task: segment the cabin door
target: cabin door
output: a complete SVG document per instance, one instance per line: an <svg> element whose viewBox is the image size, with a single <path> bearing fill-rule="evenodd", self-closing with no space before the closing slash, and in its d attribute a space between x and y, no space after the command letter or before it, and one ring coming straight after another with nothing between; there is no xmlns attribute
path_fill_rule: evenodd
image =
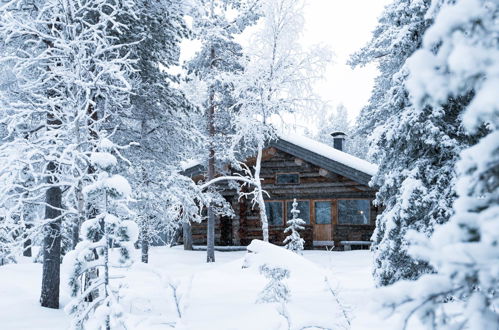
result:
<svg viewBox="0 0 499 330"><path fill-rule="evenodd" d="M320 245L327 245L332 244L333 237L332 232L332 217L333 213L332 210L333 208L332 201L328 200L322 201L313 201L313 213L314 217L313 232L313 240Z"/></svg>

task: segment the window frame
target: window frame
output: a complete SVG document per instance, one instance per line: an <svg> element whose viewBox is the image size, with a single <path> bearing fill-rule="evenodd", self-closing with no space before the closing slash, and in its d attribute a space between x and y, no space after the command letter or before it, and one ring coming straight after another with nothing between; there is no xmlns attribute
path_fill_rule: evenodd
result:
<svg viewBox="0 0 499 330"><path fill-rule="evenodd" d="M264 203L276 202L280 202L281 203L282 217L282 223L278 225L271 224L267 219L269 227L281 227L286 225L286 217L285 210L286 212L285 205L285 200L280 200L274 199L276 200L264 200ZM265 207L267 211L267 204Z"/></svg>
<svg viewBox="0 0 499 330"><path fill-rule="evenodd" d="M340 226L372 226L371 215L371 209L373 200L372 199L364 198L337 198L336 201L337 205L336 210L337 225ZM368 223L364 224L346 223L340 223L340 201L342 201L343 200L363 200L368 201L369 208L368 209Z"/></svg>
<svg viewBox="0 0 499 330"><path fill-rule="evenodd" d="M297 185L301 184L300 172L280 172L275 174L275 184L278 185ZM297 175L298 179L299 180L295 183L279 183L278 180L278 176L281 175Z"/></svg>

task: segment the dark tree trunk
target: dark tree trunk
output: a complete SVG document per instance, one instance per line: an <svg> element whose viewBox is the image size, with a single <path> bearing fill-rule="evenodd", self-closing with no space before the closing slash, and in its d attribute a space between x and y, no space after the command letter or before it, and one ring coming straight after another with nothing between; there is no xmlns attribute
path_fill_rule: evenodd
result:
<svg viewBox="0 0 499 330"><path fill-rule="evenodd" d="M23 248L23 256L28 257L32 257L32 250L31 248L32 244L32 240L29 238L28 238L24 241ZM27 224L25 228L28 230L28 229L32 228L32 225Z"/></svg>
<svg viewBox="0 0 499 330"><path fill-rule="evenodd" d="M193 250L192 230L191 224L189 222L185 222L182 224L183 234L183 242L184 250Z"/></svg>
<svg viewBox="0 0 499 330"><path fill-rule="evenodd" d="M48 189L46 193L46 200L45 219L49 220L58 218L58 220L51 221L44 229L45 234L43 244L43 266L42 285L40 301L41 306L45 307L59 309L59 303L60 268L61 258L61 221L60 217L61 213L61 204L62 195L61 188L57 186L53 186ZM58 171L55 162L51 161L48 165L48 172L53 175ZM50 184L55 182L54 177L49 177L48 182Z"/></svg>
<svg viewBox="0 0 499 330"><path fill-rule="evenodd" d="M28 257L32 257L32 251L31 247L32 243L31 239L26 239L24 242L23 256Z"/></svg>
<svg viewBox="0 0 499 330"><path fill-rule="evenodd" d="M210 100L208 112L208 131L210 139L209 152L207 175L207 180L209 181L215 178L215 152L214 147L215 127L214 123L215 105L215 92L212 86L212 90L210 92ZM213 205L209 204L208 209L207 237L207 263L215 262L214 244L215 242L215 214L213 209ZM213 46L210 53L211 61L211 65L214 66L215 54L215 50Z"/></svg>
<svg viewBox="0 0 499 330"><path fill-rule="evenodd" d="M141 248L141 252L142 254L141 259L143 263L148 263L149 244L149 242L147 239L143 239L142 241Z"/></svg>
<svg viewBox="0 0 499 330"><path fill-rule="evenodd" d="M80 228L79 222L79 218L76 218L74 224L73 222L72 231L72 250L74 250L79 241L79 226Z"/></svg>
<svg viewBox="0 0 499 330"><path fill-rule="evenodd" d="M148 263L149 249L149 236L146 228L142 228L141 239L141 261L144 263Z"/></svg>

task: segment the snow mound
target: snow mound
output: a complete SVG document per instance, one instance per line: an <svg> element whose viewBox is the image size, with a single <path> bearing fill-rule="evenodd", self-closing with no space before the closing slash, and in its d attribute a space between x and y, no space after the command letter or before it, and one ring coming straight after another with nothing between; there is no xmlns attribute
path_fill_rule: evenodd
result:
<svg viewBox="0 0 499 330"><path fill-rule="evenodd" d="M259 240L253 240L247 248L247 253L244 259L243 268L249 268L257 270L265 264L286 269L290 271L293 277L299 276L310 277L312 273L316 276L326 276L325 271L309 261L302 256L281 247Z"/></svg>

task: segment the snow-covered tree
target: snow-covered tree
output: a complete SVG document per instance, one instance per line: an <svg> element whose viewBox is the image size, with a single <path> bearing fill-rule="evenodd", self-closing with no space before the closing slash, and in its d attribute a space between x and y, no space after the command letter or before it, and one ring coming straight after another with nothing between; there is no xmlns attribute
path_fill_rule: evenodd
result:
<svg viewBox="0 0 499 330"><path fill-rule="evenodd" d="M499 33L497 27L499 8L497 1L477 0L458 0L454 1L435 1L432 9L436 12L434 24L425 33L422 47L408 61L410 73L407 83L415 108L419 111L429 106L436 110L448 103L448 98L466 98L468 102L462 117L465 129L472 135L485 128L487 134L476 143L462 151L457 167L458 177L456 187L458 197L454 204L455 213L447 223L437 226L430 240L414 233L414 239L418 244L410 250L413 255L430 263L438 273L423 276L414 283L399 283L392 288L386 288L391 294L382 296L384 307L395 308L405 316L405 326L410 317L418 317L426 327L434 329L495 329L499 323L499 278L498 274L499 254L498 244L499 240L499 100L496 95L499 85Z"/></svg>
<svg viewBox="0 0 499 330"><path fill-rule="evenodd" d="M95 168L95 181L85 187L83 192L87 199L97 207L99 213L93 218L87 220L82 224L81 233L81 241L74 250L68 253L64 259L64 266L69 272L69 283L73 299L65 308L67 312L73 316L72 328L83 329L86 322L90 321L101 329L117 329L123 326L123 311L119 304L119 287L114 280L124 277L122 273L133 261L134 244L138 238L138 227L134 221L125 219L131 215L127 205L132 192L128 181L119 174L113 174L118 161L114 153L119 153L117 147L105 136L100 138L95 151L90 154L91 163ZM113 267L118 267L118 274L111 273ZM116 248L119 255L113 255Z"/></svg>
<svg viewBox="0 0 499 330"><path fill-rule="evenodd" d="M323 47L318 46L306 49L300 44L300 39L303 32L304 22L303 10L304 2L295 0L261 0L261 18L257 30L251 38L249 44L244 51L246 61L244 73L236 77L234 84L234 94L237 101L237 112L233 124L235 133L232 139L233 150L238 151L242 155L258 153L253 171L254 200L259 208L264 241L268 241L268 227L260 175L260 171L263 148L267 142L276 136L275 128L270 124L271 118L286 113L304 113L313 111L323 105L320 99L314 92L312 87L313 83L322 77L331 54Z"/></svg>
<svg viewBox="0 0 499 330"><path fill-rule="evenodd" d="M252 22L262 15L262 21L249 46L238 58L234 58L235 51L228 55L236 61L237 66L233 66L222 75L224 82L221 86L226 87L224 98L217 102L217 107L225 105L229 111L216 118L210 115L211 108L208 107L208 118L214 118L219 126L221 119L227 126L222 129L213 127L212 132L225 132L217 136L217 150L212 149L213 155L217 154L219 163L230 164L244 176L226 176L213 179L208 165L208 180L203 187L222 180L231 180L241 182L251 188L251 193L243 193L242 196L252 196L254 206L258 205L262 223L263 239L268 241L268 224L265 211L264 192L261 185L260 173L263 145L276 135L274 129L268 122L273 115L285 112L296 112L300 110L309 110L317 106L320 102L313 92L311 86L312 82L321 77L330 54L320 47L309 50L303 50L298 42L303 27L302 2L283 0L281 1L253 1L237 8L241 15L232 22ZM256 162L251 169L241 164L240 160L254 154L257 150ZM207 87L206 99L215 101L214 89ZM199 67L201 56L189 63L190 68ZM201 76L198 86L209 85ZM210 51L205 50L204 54L215 54ZM216 6L209 9L217 13ZM215 161L212 162L213 175ZM211 71L203 70L204 74ZM210 229L210 219L208 225Z"/></svg>
<svg viewBox="0 0 499 330"><path fill-rule="evenodd" d="M207 151L205 159L207 163L207 181L214 179L216 172L216 163L233 161L227 155L232 155L227 145L230 145L227 135L232 129L231 125L235 102L232 96L233 85L231 81L233 76L243 72L242 49L240 45L235 39L235 35L242 33L247 27L255 23L258 16L258 0L227 0L223 1L207 0L195 0L191 12L193 19L193 31L195 38L201 41L201 49L187 65L188 70L206 87L205 99L201 101L206 120ZM208 209L207 232L207 262L214 262L215 214L214 205L210 205Z"/></svg>
<svg viewBox="0 0 499 330"><path fill-rule="evenodd" d="M357 131L356 127L348 120L348 110L343 104L339 104L334 112L333 112L328 115L327 113L321 114L325 120L321 119L321 125L315 137L317 140L334 147L334 138L330 135L335 132L342 132L346 135L343 147L343 151L365 160L371 160L368 156L368 150L369 144L366 140L366 136L363 134Z"/></svg>
<svg viewBox="0 0 499 330"><path fill-rule="evenodd" d="M61 245L61 221L71 214L73 219L81 220L86 214L81 192L85 183L93 178L89 170L89 153L95 145L97 127L128 103L130 89L129 76L133 70L130 57L122 53L114 35L126 29L116 18L133 14L130 1L87 0L83 1L53 0L35 2L26 0L9 0L0 7L0 37L2 48L0 62L9 66L14 83L8 88L0 89L2 110L1 121L7 135L0 147L2 177L9 172L13 179L9 184L0 188L0 200L8 223L12 223L27 204L38 206L36 223L31 232L38 233L43 230L44 240L44 260L41 302L43 307L59 308L59 284ZM25 175L30 176L30 186L22 185Z"/></svg>
<svg viewBox="0 0 499 330"><path fill-rule="evenodd" d="M455 199L455 174L454 167L460 151L474 140L462 130L461 118L462 112L470 97L464 95L450 96L445 103L418 107L411 101L405 82L409 79L406 61L422 44L422 35L431 23L430 0L418 1L398 0L387 6L373 35L372 39L365 48L353 56L352 61L355 66L377 61L380 72L375 84L369 105L361 113L361 128L367 132L371 131L373 157L379 165L379 170L370 183L379 188L375 203L386 208L376 220L376 229L373 235L375 257L374 274L377 285L389 285L401 279L415 279L423 274L434 271L431 265L408 254L409 242L407 236L408 230L415 230L429 237L437 224L445 223L453 213L452 206Z"/></svg>
<svg viewBox="0 0 499 330"><path fill-rule="evenodd" d="M304 225L307 223L302 219L298 217L300 212L297 208L298 204L294 198L291 212L292 218L287 220L287 228L283 231L286 233L290 233L283 242L286 248L296 253L300 253L304 248L304 240L300 237L299 230L304 230Z"/></svg>
<svg viewBox="0 0 499 330"><path fill-rule="evenodd" d="M118 35L122 43L128 45L122 49L136 59L134 65L135 71L131 107L119 114L120 124L117 133L117 142L125 144L133 140L137 144L123 152L133 167L124 169L129 172L136 201L131 206L136 212L141 234L142 258L147 263L149 243L159 239L159 235L175 229L179 224L171 221L179 217L169 214L173 208L168 201L177 198L171 194L191 195L191 192L180 193L179 188L184 187L182 179L178 187L173 186L178 182L179 163L184 159L192 157L192 152L202 141L195 125L197 110L187 99L178 87L181 77L170 73L172 67L179 65L180 42L190 34L183 16L186 12L185 1L177 0L161 0L157 1L135 0L137 15L128 17L122 23L130 28Z"/></svg>
<svg viewBox="0 0 499 330"><path fill-rule="evenodd" d="M270 281L259 294L257 299L257 303L285 303L289 301L290 297L290 291L286 284L281 281L289 277L289 270L279 267L275 267L265 264L260 267L260 273L270 280Z"/></svg>

